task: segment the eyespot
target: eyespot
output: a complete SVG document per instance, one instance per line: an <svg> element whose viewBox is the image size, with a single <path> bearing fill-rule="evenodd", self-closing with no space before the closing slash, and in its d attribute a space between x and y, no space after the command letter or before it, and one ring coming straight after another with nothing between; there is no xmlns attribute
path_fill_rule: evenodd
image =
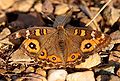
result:
<svg viewBox="0 0 120 81"><path fill-rule="evenodd" d="M39 58L42 59L46 59L47 55L47 51L45 49L41 51L39 55Z"/></svg>
<svg viewBox="0 0 120 81"><path fill-rule="evenodd" d="M67 59L67 61L70 61L68 62L73 61L74 61L81 55L78 53L74 53L70 55Z"/></svg>
<svg viewBox="0 0 120 81"><path fill-rule="evenodd" d="M23 44L26 50L31 53L36 53L40 50L40 46L39 42L35 39L28 39L24 40Z"/></svg>
<svg viewBox="0 0 120 81"><path fill-rule="evenodd" d="M50 56L48 56L49 61L56 63L57 62L62 62L62 61L58 56L52 55Z"/></svg>
<svg viewBox="0 0 120 81"><path fill-rule="evenodd" d="M37 49L35 44L32 42L29 44L29 47L32 49Z"/></svg>
<svg viewBox="0 0 120 81"><path fill-rule="evenodd" d="M88 52L93 51L93 50L96 46L98 42L96 41L98 40L84 40L81 44L80 48L82 52Z"/></svg>
<svg viewBox="0 0 120 81"><path fill-rule="evenodd" d="M85 43L85 48L88 49L92 46L91 43L87 43L86 45Z"/></svg>

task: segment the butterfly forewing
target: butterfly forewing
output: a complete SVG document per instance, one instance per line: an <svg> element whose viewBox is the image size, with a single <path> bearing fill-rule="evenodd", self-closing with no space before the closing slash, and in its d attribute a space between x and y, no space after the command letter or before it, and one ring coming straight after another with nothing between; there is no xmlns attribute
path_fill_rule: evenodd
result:
<svg viewBox="0 0 120 81"><path fill-rule="evenodd" d="M104 48L105 47L110 43L111 39L109 36L98 31L92 30L85 28L76 27L72 27L70 28L66 28L66 30L68 33L72 33L70 34L79 37L75 40L79 40L79 49L83 52L81 53L86 53L91 54L95 52L101 51L103 47Z"/></svg>

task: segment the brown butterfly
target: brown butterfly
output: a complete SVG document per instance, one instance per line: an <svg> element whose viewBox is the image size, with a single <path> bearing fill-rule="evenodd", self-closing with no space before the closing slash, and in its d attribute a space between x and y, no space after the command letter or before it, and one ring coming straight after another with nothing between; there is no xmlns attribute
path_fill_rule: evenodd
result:
<svg viewBox="0 0 120 81"><path fill-rule="evenodd" d="M64 15L66 16L57 17L54 23L54 26L56 27L34 27L26 29L21 29L23 30L18 31L13 34L9 36L9 40L15 44L16 42L17 44L17 39L21 38L22 37L26 39L22 42L22 43L19 48L20 51L21 49L26 56L26 54L29 56L37 62L38 62L38 66L39 65L44 68L44 67L55 68L68 68L66 67L72 68L81 63L89 56L97 52L102 51L102 48L105 48L110 43L111 39L109 36L98 31L92 30L86 28L76 27L65 27L65 25L69 20L68 16Z"/></svg>

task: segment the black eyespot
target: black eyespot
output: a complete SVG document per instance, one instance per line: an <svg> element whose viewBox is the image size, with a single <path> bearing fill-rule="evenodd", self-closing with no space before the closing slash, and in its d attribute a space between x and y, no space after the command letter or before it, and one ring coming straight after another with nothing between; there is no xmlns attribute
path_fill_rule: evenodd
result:
<svg viewBox="0 0 120 81"><path fill-rule="evenodd" d="M71 58L74 59L75 57L75 55L72 55Z"/></svg>
<svg viewBox="0 0 120 81"><path fill-rule="evenodd" d="M37 49L35 44L31 42L29 45L30 48L33 49Z"/></svg>
<svg viewBox="0 0 120 81"><path fill-rule="evenodd" d="M85 46L85 48L89 49L92 45L90 44L92 43L87 43Z"/></svg>
<svg viewBox="0 0 120 81"><path fill-rule="evenodd" d="M52 57L52 60L56 60L56 58L54 57Z"/></svg>
<svg viewBox="0 0 120 81"><path fill-rule="evenodd" d="M43 52L42 51L40 55L43 56L46 54Z"/></svg>

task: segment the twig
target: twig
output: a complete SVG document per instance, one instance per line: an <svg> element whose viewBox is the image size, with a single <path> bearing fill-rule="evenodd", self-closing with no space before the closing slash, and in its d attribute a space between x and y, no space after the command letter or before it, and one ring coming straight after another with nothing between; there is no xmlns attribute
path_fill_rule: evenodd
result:
<svg viewBox="0 0 120 81"><path fill-rule="evenodd" d="M86 7L86 4L84 0L80 2L83 4L81 6L80 4L80 9L89 17L91 18L89 19L93 19L93 16L88 7L87 5ZM96 30L101 31L96 21L97 20L93 20L94 27L93 25L92 28L92 29Z"/></svg>
<svg viewBox="0 0 120 81"><path fill-rule="evenodd" d="M86 26L90 25L95 19L103 10L111 1L112 0L109 0L100 10L94 17L90 22L85 25Z"/></svg>

